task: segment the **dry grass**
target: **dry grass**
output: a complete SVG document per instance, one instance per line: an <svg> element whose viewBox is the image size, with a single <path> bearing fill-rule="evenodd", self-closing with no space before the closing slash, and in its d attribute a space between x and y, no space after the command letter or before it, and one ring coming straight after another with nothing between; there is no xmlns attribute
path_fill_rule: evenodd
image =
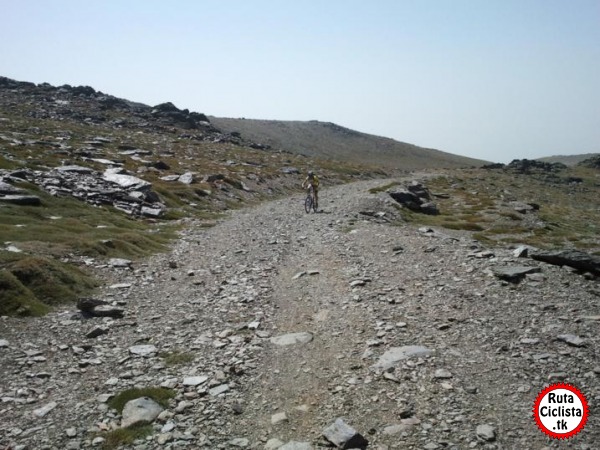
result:
<svg viewBox="0 0 600 450"><path fill-rule="evenodd" d="M448 198L435 199L441 213L437 216L427 216L404 210L403 217L410 222L459 230L475 231L474 238L488 242L521 243L543 248L574 248L590 250L594 252L600 251L599 227L600 221L600 173L591 169L573 167L559 175L558 181L571 177L583 178L583 182L578 184L550 181L540 176L522 175L496 170L477 169L446 171L445 175L428 180L427 185L432 192L448 194ZM513 201L536 203L541 206L539 211L524 214L516 211L509 204Z"/></svg>

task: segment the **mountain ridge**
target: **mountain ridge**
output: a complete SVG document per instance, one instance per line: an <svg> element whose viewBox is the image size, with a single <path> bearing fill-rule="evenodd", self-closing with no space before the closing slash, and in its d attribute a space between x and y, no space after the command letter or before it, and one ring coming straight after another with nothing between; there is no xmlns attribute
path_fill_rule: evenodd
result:
<svg viewBox="0 0 600 450"><path fill-rule="evenodd" d="M554 163L560 163L564 164L568 166L574 166L578 164L583 161L596 156L600 156L600 153L583 153L585 154L569 155L554 155L546 157L537 158L537 160L545 162Z"/></svg>
<svg viewBox="0 0 600 450"><path fill-rule="evenodd" d="M358 163L369 164L379 164L400 169L445 168L480 166L488 162L487 161L451 154L440 150L422 147L388 138L361 132L344 127L331 122L322 122L317 120L305 121L292 121L224 118L209 116L211 123L224 132L239 134L247 139L258 141L294 153L314 157L321 157L336 160L347 160Z"/></svg>

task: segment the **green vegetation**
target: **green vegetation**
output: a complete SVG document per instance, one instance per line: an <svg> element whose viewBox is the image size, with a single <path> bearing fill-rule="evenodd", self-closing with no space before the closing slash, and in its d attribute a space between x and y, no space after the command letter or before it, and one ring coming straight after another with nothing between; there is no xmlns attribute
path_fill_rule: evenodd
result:
<svg viewBox="0 0 600 450"><path fill-rule="evenodd" d="M434 199L441 213L435 217L412 212L404 209L402 215L406 221L423 225L443 227L449 229L475 231L473 237L489 244L500 242L528 244L540 248L575 248L596 251L600 250L599 230L600 216L599 202L600 190L597 180L597 171L580 167L565 169L558 179L545 179L541 176L515 174L499 170L470 169L466 170L456 170L428 180L426 184L431 192L447 194ZM541 205L538 212L518 213L510 203L514 201ZM582 183L567 183L567 177L582 178Z"/></svg>
<svg viewBox="0 0 600 450"><path fill-rule="evenodd" d="M175 397L175 391L169 389L158 387L150 387L146 388L134 388L123 391L108 401L108 405L122 414L125 404L130 401L142 397L149 397L158 403L164 408L168 407L169 400ZM113 450L123 445L129 445L152 434L154 428L149 424L140 424L125 428L121 428L105 433L99 434L105 439L103 446L103 450Z"/></svg>
<svg viewBox="0 0 600 450"><path fill-rule="evenodd" d="M96 282L88 275L76 267L47 258L27 256L6 252L0 252L0 315L38 316L47 313L51 306L74 301L80 296L87 294L96 286Z"/></svg>
<svg viewBox="0 0 600 450"><path fill-rule="evenodd" d="M49 256L57 258L73 253L90 256L123 257L137 257L151 254L166 249L166 245L174 236L176 227L163 224L157 226L127 216L111 207L95 207L73 198L62 198L54 197L27 183L19 184L42 199L42 206L25 206L6 204L0 205L0 242L11 242L26 253Z"/></svg>
<svg viewBox="0 0 600 450"><path fill-rule="evenodd" d="M8 270L0 270L0 315L40 316L46 314L50 308L42 302L38 301L33 293L28 289Z"/></svg>
<svg viewBox="0 0 600 450"><path fill-rule="evenodd" d="M118 448L123 445L128 445L133 444L136 440L144 438L152 434L153 430L152 425L145 424L147 425L138 425L127 428L119 428L101 435L105 440L103 443L103 450L113 450Z"/></svg>
<svg viewBox="0 0 600 450"><path fill-rule="evenodd" d="M377 187L369 189L369 193L375 194L380 192L384 192L391 188L402 184L398 181L394 181L378 187Z"/></svg>
<svg viewBox="0 0 600 450"><path fill-rule="evenodd" d="M126 403L132 400L143 397L148 397L154 400L164 408L167 408L169 400L175 396L175 392L171 389L159 387L150 387L146 388L134 388L125 390L109 400L108 405L120 413L121 414Z"/></svg>
<svg viewBox="0 0 600 450"><path fill-rule="evenodd" d="M189 352L184 352L177 349L170 352L164 352L159 354L160 357L164 359L165 365L170 366L174 366L187 364L192 362L195 357L193 353Z"/></svg>
<svg viewBox="0 0 600 450"><path fill-rule="evenodd" d="M169 241L175 237L177 226L166 223L153 224L131 218L109 207L95 207L75 199L54 197L27 183L21 183L20 186L40 197L42 202L41 206L24 206L0 203L0 243L9 243L22 251L17 253L0 250L0 277L3 288L0 292L0 315L41 315L49 311L48 307L77 300L80 296L88 294L97 284L89 275L72 264L62 261L76 255L95 257L114 257L135 258L166 250Z"/></svg>

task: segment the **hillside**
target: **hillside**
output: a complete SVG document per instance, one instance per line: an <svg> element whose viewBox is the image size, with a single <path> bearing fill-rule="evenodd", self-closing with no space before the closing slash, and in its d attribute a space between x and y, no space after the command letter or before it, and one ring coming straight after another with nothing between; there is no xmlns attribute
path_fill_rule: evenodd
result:
<svg viewBox="0 0 600 450"><path fill-rule="evenodd" d="M0 244L0 314L38 315L46 311L48 306L70 301L87 292L95 284L84 274L65 264L85 258L136 258L164 249L186 219L201 219L209 227L223 212L299 191L303 173L310 167L318 171L324 186L380 175L385 171L349 163L312 159L271 149L267 151L263 145L222 132L213 125L204 114L180 109L170 103L150 106L115 97L86 86L37 84L0 77Z"/></svg>
<svg viewBox="0 0 600 450"><path fill-rule="evenodd" d="M473 159L397 141L387 138L367 134L348 129L332 123L315 121L286 121L243 119L209 117L211 122L220 129L229 133L239 133L245 138L298 154L314 157L330 158L339 161L348 161L367 164L377 164L381 166L407 170L429 168L481 166L485 161Z"/></svg>
<svg viewBox="0 0 600 450"><path fill-rule="evenodd" d="M547 157L537 158L537 160L545 162L554 163L561 163L567 166L574 166L585 160L586 160L595 156L600 156L600 153L586 153L588 154L568 155L556 155Z"/></svg>

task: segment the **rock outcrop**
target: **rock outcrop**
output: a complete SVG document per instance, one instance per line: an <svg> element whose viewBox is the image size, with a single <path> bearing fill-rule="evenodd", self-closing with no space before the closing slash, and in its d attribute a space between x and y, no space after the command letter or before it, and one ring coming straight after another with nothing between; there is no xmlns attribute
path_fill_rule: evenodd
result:
<svg viewBox="0 0 600 450"><path fill-rule="evenodd" d="M417 182L412 182L402 187L395 187L387 191L394 200L410 210L430 215L436 215L440 213L436 205L432 200L432 196L428 189L421 183Z"/></svg>

